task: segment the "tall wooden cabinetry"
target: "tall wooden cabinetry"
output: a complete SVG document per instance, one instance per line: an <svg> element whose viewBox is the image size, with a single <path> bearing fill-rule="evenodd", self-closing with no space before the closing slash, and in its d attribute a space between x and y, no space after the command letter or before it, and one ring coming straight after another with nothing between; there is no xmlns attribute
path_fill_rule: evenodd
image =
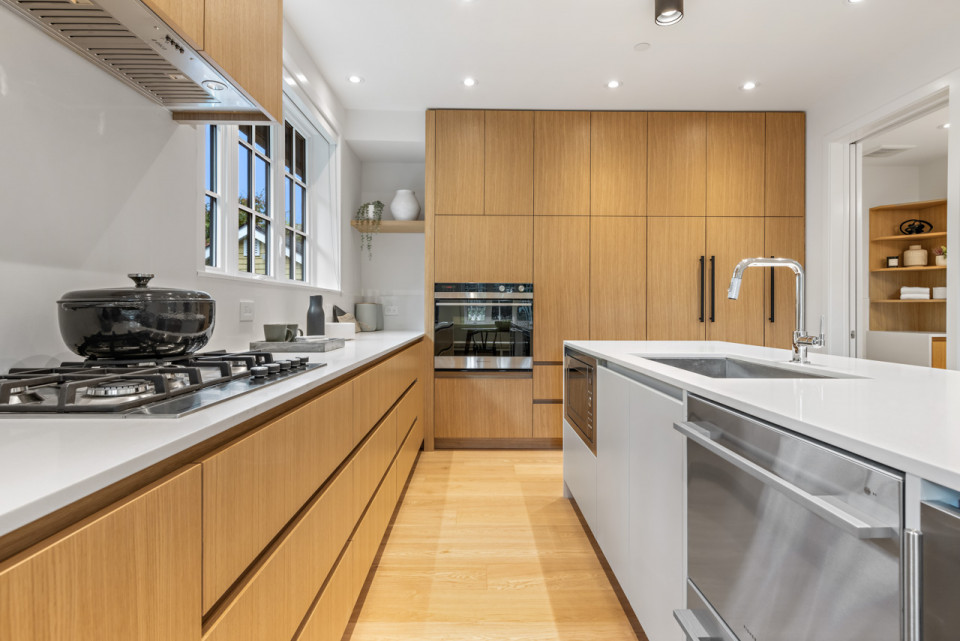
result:
<svg viewBox="0 0 960 641"><path fill-rule="evenodd" d="M770 255L804 259L805 119L802 113L436 111L429 113L427 185L427 227L433 255L428 257L427 314L431 319L433 282L534 282L533 415L532 438L560 438L563 340L714 340L789 348L793 329L793 291L790 274L748 270L739 301L725 297L734 266L741 258ZM434 414L449 416L438 381Z"/></svg>

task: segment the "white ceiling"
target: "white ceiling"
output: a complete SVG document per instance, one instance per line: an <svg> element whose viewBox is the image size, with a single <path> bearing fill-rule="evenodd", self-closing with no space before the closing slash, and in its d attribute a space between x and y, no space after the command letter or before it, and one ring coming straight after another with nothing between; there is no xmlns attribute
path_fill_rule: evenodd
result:
<svg viewBox="0 0 960 641"><path fill-rule="evenodd" d="M960 21L960 0L867 0L855 5L843 0L686 0L686 17L675 27L657 27L653 20L653 0L328 0L285 0L284 13L346 108L376 110L421 110L430 107L601 109L807 109L843 83L867 74L877 74L909 44L932 38L953 38ZM739 85L750 78L761 83L755 92L740 91ZM620 78L624 86L615 92L605 87L609 79ZM475 76L480 84L469 90L462 85L463 77ZM352 86L345 78L352 73L364 77L365 83ZM650 50L634 52L635 43L650 42Z"/></svg>
<svg viewBox="0 0 960 641"><path fill-rule="evenodd" d="M883 145L911 145L916 148L884 158L864 158L864 164L875 166L920 166L948 156L948 131L939 127L949 121L949 109L946 107L910 122L898 128L875 135L863 141L863 152L867 153Z"/></svg>

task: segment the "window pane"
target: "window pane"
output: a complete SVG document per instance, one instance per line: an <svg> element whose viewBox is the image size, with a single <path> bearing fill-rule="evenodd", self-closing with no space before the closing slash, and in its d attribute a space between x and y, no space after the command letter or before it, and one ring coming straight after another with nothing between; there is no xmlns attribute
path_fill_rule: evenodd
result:
<svg viewBox="0 0 960 641"><path fill-rule="evenodd" d="M216 200L207 195L205 209L205 265L212 266L216 265L215 246L216 220Z"/></svg>
<svg viewBox="0 0 960 641"><path fill-rule="evenodd" d="M305 188L298 184L294 184L295 194L295 205L294 209L295 217L295 228L299 231L304 231L305 207Z"/></svg>
<svg viewBox="0 0 960 641"><path fill-rule="evenodd" d="M284 193L285 207L285 220L287 226L293 226L293 218L292 214L293 210L292 203L293 197L292 199L293 182L288 175L285 179L285 189Z"/></svg>
<svg viewBox="0 0 960 641"><path fill-rule="evenodd" d="M293 232L288 230L285 232L285 266L284 273L287 278L292 278L293 274L291 270L291 256L293 252Z"/></svg>
<svg viewBox="0 0 960 641"><path fill-rule="evenodd" d="M292 163L294 143L293 138L294 129L289 123L285 123L285 143L284 147L285 151L285 170L288 172L292 172Z"/></svg>
<svg viewBox="0 0 960 641"><path fill-rule="evenodd" d="M295 161L295 174L300 180L305 181L306 163L305 140L303 136L296 132L295 137L296 138L295 149L296 154Z"/></svg>
<svg viewBox="0 0 960 641"><path fill-rule="evenodd" d="M295 266L294 279L300 281L304 281L304 270L305 264L304 260L305 250L305 237L298 234L295 237L295 255L294 253Z"/></svg>
<svg viewBox="0 0 960 641"><path fill-rule="evenodd" d="M255 126L255 148L261 153L269 157L270 155L270 126Z"/></svg>
<svg viewBox="0 0 960 641"><path fill-rule="evenodd" d="M241 209L239 211L238 238L238 270L248 272L252 271L250 257L250 226L249 215L245 210Z"/></svg>
<svg viewBox="0 0 960 641"><path fill-rule="evenodd" d="M240 140L250 143L252 140L252 126L248 125L240 125L239 128L239 132Z"/></svg>
<svg viewBox="0 0 960 641"><path fill-rule="evenodd" d="M251 151L243 145L239 144L238 179L239 204L247 207L251 207L250 196L251 192L250 177L250 171Z"/></svg>
<svg viewBox="0 0 960 641"><path fill-rule="evenodd" d="M267 207L269 195L269 191L268 162L258 156L255 159L255 211L262 213L267 213Z"/></svg>
<svg viewBox="0 0 960 641"><path fill-rule="evenodd" d="M213 125L206 125L206 131L205 158L205 188L207 191L216 192L215 151L217 143L216 138L217 128Z"/></svg>
<svg viewBox="0 0 960 641"><path fill-rule="evenodd" d="M254 266L256 274L266 275L268 272L269 256L268 247L269 223L264 219L256 216L256 230L254 238Z"/></svg>

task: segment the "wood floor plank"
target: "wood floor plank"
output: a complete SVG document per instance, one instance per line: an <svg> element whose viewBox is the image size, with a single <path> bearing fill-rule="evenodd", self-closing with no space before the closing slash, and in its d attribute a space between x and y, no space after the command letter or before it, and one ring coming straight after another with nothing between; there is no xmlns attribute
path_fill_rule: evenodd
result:
<svg viewBox="0 0 960 641"><path fill-rule="evenodd" d="M555 641L634 640L638 638L571 503L562 497L562 453L550 451L444 451L422 452L360 608L355 614L344 641Z"/></svg>

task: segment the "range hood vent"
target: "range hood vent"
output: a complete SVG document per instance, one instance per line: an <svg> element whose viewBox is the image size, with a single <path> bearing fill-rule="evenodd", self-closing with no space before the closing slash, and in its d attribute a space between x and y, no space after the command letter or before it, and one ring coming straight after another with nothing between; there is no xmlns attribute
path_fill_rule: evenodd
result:
<svg viewBox="0 0 960 641"><path fill-rule="evenodd" d="M178 34L138 0L0 0L46 32L94 62L153 101L174 111L259 111L258 107L238 90L228 78L188 45ZM205 85L221 89L217 90L207 89Z"/></svg>
<svg viewBox="0 0 960 641"><path fill-rule="evenodd" d="M915 148L915 145L882 145L864 153L864 158L887 158L910 150Z"/></svg>

